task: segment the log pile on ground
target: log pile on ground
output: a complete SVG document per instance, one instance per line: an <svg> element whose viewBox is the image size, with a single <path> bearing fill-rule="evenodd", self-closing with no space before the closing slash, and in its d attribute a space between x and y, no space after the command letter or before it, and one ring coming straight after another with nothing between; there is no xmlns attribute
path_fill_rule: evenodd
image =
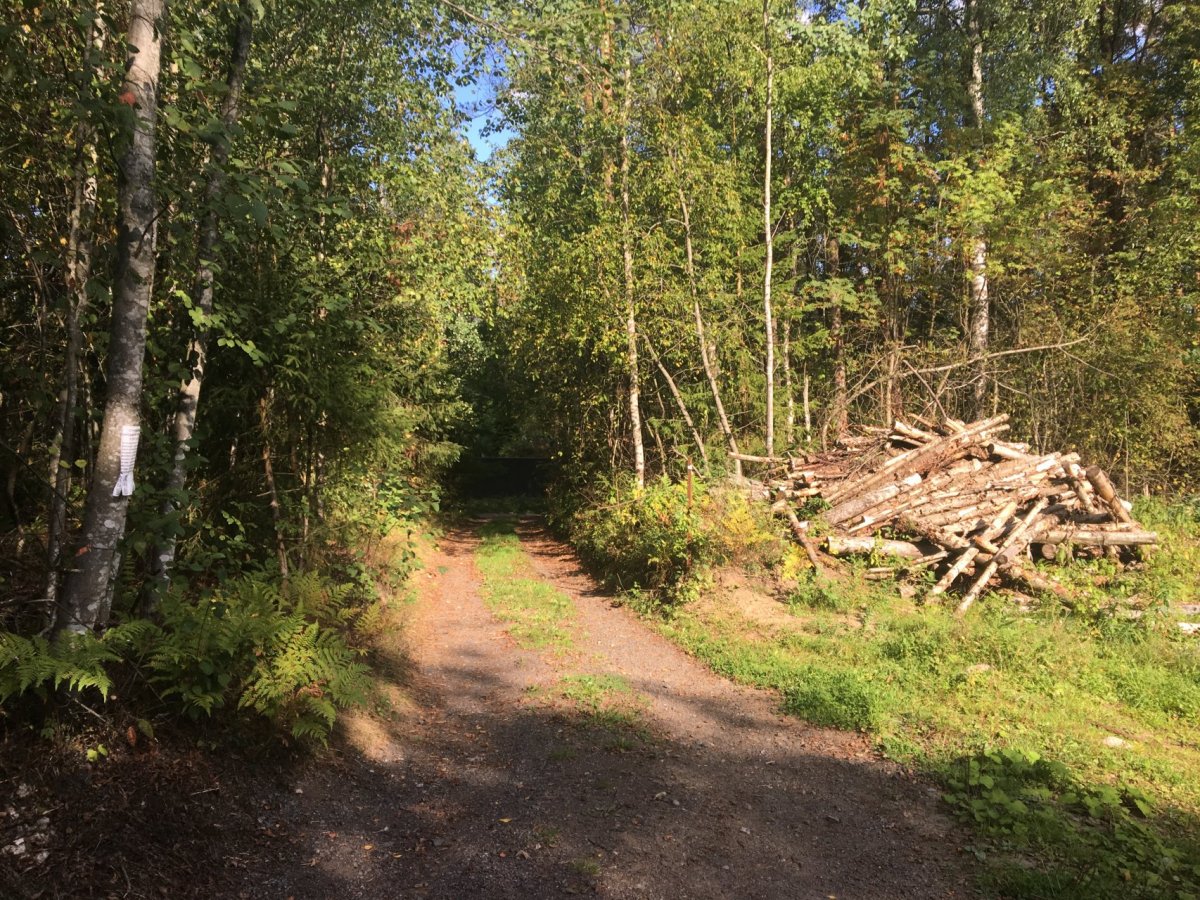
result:
<svg viewBox="0 0 1200 900"><path fill-rule="evenodd" d="M1082 467L1077 453L1034 454L1028 445L1000 440L1008 428L1006 415L969 423L951 419L938 423L918 418L916 425L897 420L890 429L872 428L840 441L833 449L788 460L742 457L769 465L764 490L817 566L814 531L825 532L824 549L833 556L874 555L901 558L906 568L934 567L939 576L929 593L933 597L952 591L960 592L959 611L965 611L996 578L1023 589L1054 594L1069 604L1070 591L1032 566L1033 560L1056 560L1064 555L1104 553L1125 560L1156 541L1156 535L1140 528L1100 467ZM818 514L825 528L815 529L797 513L819 499L828 505ZM871 571L887 575L888 567Z"/></svg>

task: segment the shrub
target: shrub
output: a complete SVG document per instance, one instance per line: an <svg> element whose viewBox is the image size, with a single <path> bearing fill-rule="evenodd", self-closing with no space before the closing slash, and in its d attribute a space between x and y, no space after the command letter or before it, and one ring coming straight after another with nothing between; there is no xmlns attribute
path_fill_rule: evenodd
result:
<svg viewBox="0 0 1200 900"><path fill-rule="evenodd" d="M605 502L587 506L575 514L572 520L571 535L582 558L600 573L608 586L623 590L641 589L654 591L662 602L675 603L689 599L697 589L698 577L715 557L715 543L696 506L689 507L685 486L672 484L664 479L641 490L612 490Z"/></svg>

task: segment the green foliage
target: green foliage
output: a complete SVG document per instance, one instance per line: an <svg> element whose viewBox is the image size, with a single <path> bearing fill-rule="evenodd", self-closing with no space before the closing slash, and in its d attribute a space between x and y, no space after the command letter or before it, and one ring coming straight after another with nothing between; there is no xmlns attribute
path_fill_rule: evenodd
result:
<svg viewBox="0 0 1200 900"><path fill-rule="evenodd" d="M696 595L704 568L716 558L716 539L695 505L689 508L686 489L683 485L670 483L665 478L640 490L612 490L606 500L579 511L571 522L572 539L582 558L602 576L608 586L621 590L649 590L667 605L684 602Z"/></svg>
<svg viewBox="0 0 1200 900"><path fill-rule="evenodd" d="M95 688L106 698L113 685L105 666L120 659L119 653L106 641L91 634L67 635L53 643L40 636L27 637L0 631L0 703L29 691L45 694L64 686L73 691Z"/></svg>
<svg viewBox="0 0 1200 900"><path fill-rule="evenodd" d="M855 576L844 578L829 576L815 571L808 564L799 580L799 584L789 593L788 602L793 608L822 609L845 612L871 606L880 599L886 589L869 582L858 581Z"/></svg>
<svg viewBox="0 0 1200 900"><path fill-rule="evenodd" d="M294 738L325 740L334 723L338 709L362 704L367 698L370 671L362 661L362 653L349 647L344 632L368 612L350 604L353 593L350 585L334 585L308 574L291 580L286 591L267 581L249 579L233 583L198 604L173 598L163 605L163 630L140 650L151 681L158 685L163 696L175 699L185 713L195 718L229 706L252 710L290 730Z"/></svg>
<svg viewBox="0 0 1200 900"><path fill-rule="evenodd" d="M100 634L64 635L55 642L0 632L0 702L31 691L48 699L50 691L63 687L81 693L92 687L107 699L118 667L130 664L152 684L158 697L169 701L190 718L208 717L226 708L249 710L286 729L298 740L326 740L339 710L365 703L370 689L369 669L363 660L364 651L351 646L366 639L365 630L377 626L381 612L378 599L365 600L354 585L335 584L314 575L301 574L291 579L286 590L265 579L236 580L198 603L173 594L163 604L160 623L134 619ZM137 698L125 698L136 707Z"/></svg>
<svg viewBox="0 0 1200 900"><path fill-rule="evenodd" d="M947 771L945 800L964 818L987 835L1001 855L1001 864L992 876L1001 892L1009 896L1093 898L1188 898L1200 895L1200 867L1191 848L1186 848L1149 827L1145 820L1154 813L1154 805L1141 790L1080 784L1067 767L1033 752L1011 747L1003 750L990 749L958 761ZM1032 872L1005 857L1032 849L1040 850L1059 863L1046 871Z"/></svg>
<svg viewBox="0 0 1200 900"><path fill-rule="evenodd" d="M887 697L885 688L868 680L851 670L830 669L818 666L807 666L798 669L792 682L783 687L784 709L815 724L850 730L867 731L882 725L891 698Z"/></svg>

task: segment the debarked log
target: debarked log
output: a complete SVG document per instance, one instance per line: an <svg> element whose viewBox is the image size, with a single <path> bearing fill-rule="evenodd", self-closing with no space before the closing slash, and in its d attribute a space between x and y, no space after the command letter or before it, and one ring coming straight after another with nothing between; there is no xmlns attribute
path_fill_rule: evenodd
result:
<svg viewBox="0 0 1200 900"><path fill-rule="evenodd" d="M1115 530L1058 528L1046 531L1041 539L1047 543L1057 544L1068 543L1077 545L1106 547L1113 546L1153 545L1159 541L1156 532L1133 530Z"/></svg>
<svg viewBox="0 0 1200 900"><path fill-rule="evenodd" d="M835 557L876 554L914 560L922 559L928 555L928 551L911 542L899 540L889 540L866 537L858 537L839 535L829 535L826 540L826 550Z"/></svg>

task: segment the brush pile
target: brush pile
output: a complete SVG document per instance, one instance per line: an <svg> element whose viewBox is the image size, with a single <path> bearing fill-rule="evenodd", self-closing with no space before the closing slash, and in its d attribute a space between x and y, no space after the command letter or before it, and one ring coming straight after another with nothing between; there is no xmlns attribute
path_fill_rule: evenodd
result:
<svg viewBox="0 0 1200 900"><path fill-rule="evenodd" d="M840 441L833 449L787 460L742 457L769 465L764 489L817 566L817 557L808 522L797 511L821 506L825 550L835 556L871 555L902 558L906 569L933 566L940 576L929 593L934 597L955 589L962 593L958 611L965 611L995 577L1036 592L1050 592L1069 602L1068 590L1033 567L1033 559L1058 560L1078 553L1128 558L1156 540L1156 535L1140 528L1100 467L1082 468L1077 453L1036 454L1027 445L1000 440L1007 427L1007 415L968 424L951 418L939 423L917 418L916 425L897 420L890 429L872 428Z"/></svg>

